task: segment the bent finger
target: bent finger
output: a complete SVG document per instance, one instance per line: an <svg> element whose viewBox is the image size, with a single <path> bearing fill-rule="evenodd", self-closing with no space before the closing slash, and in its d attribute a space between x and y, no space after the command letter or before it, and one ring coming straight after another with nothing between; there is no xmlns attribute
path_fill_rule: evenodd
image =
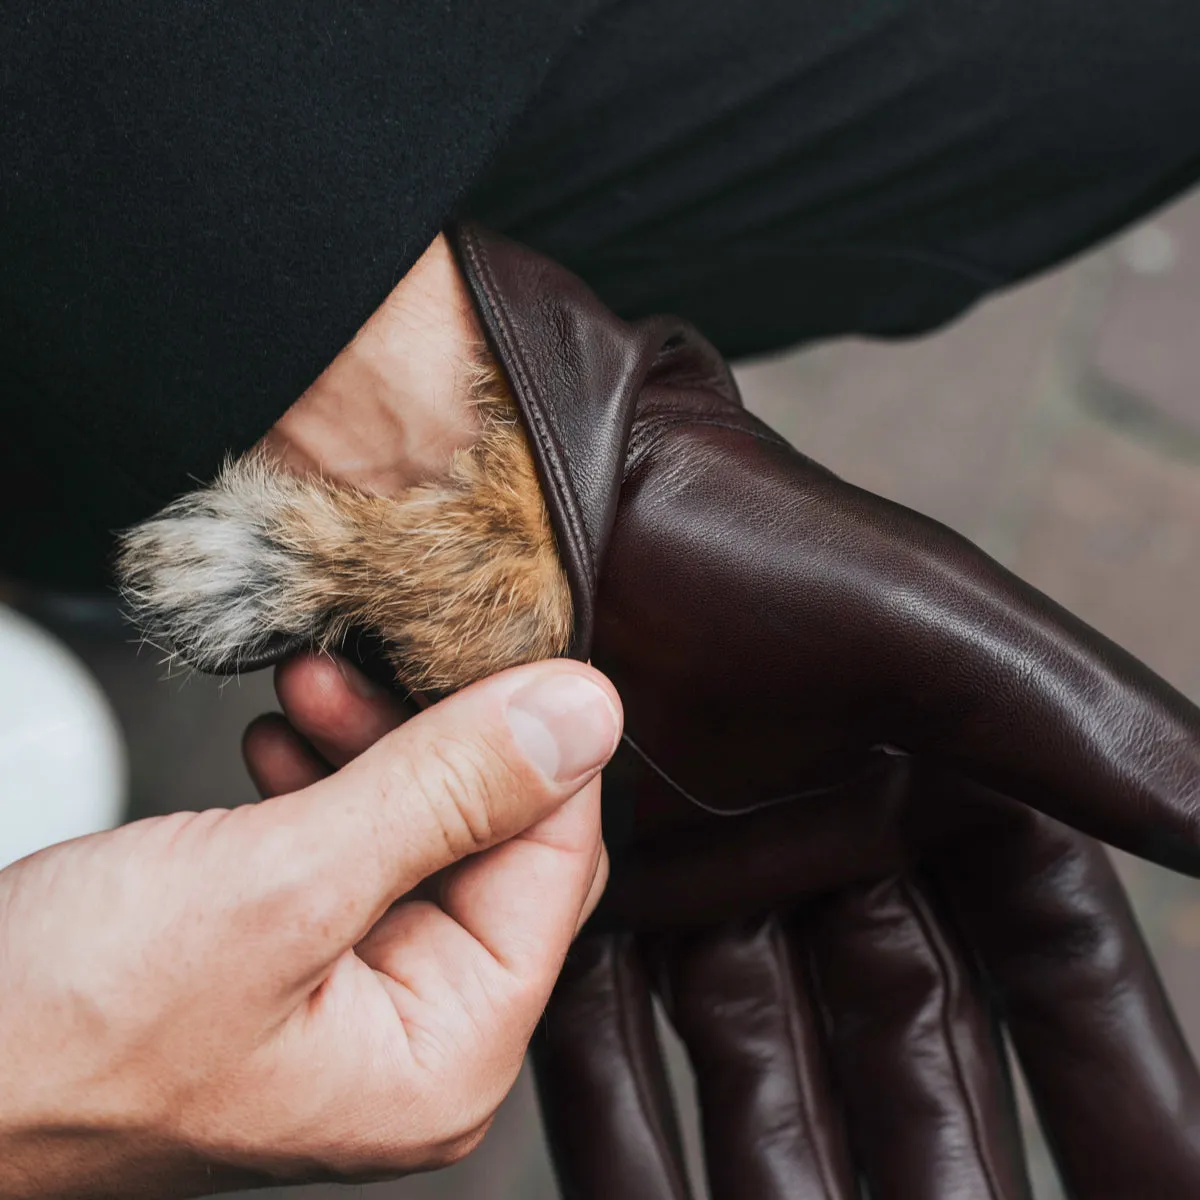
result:
<svg viewBox="0 0 1200 1200"><path fill-rule="evenodd" d="M492 1060L503 1053L514 1072L547 1002L574 934L597 865L599 845L599 780L595 780L551 816L507 842L442 873L437 904L409 900L394 906L355 949L360 960L396 985L392 998L412 1042L424 1034L440 1050L440 1070L454 1072L483 1055ZM453 1061L444 1059L448 1047Z"/></svg>
<svg viewBox="0 0 1200 1200"><path fill-rule="evenodd" d="M242 751L247 770L261 797L265 799L303 789L329 775L330 769L327 763L279 713L269 713L256 718L247 728L243 736Z"/></svg>
<svg viewBox="0 0 1200 1200"><path fill-rule="evenodd" d="M594 779L552 814L508 841L472 857L443 873L439 890L440 906L500 963L523 980L544 982L546 999L581 921L583 911L596 877L602 843L600 832L600 780Z"/></svg>
<svg viewBox="0 0 1200 1200"><path fill-rule="evenodd" d="M399 696L381 687L343 658L329 654L308 654L286 659L275 670L275 689L283 712L295 729L304 737L335 767L343 766L415 714L416 710Z"/></svg>
<svg viewBox="0 0 1200 1200"><path fill-rule="evenodd" d="M576 937L594 913L607 887L610 871L610 861L606 845L601 841L594 874L575 930Z"/></svg>
<svg viewBox="0 0 1200 1200"><path fill-rule="evenodd" d="M583 788L610 757L620 730L619 703L607 680L584 665L563 660L507 671L457 693L394 731L338 773L303 790L237 812L235 836L256 847L264 870L280 872L270 883L274 891L303 890L315 930L308 930L311 953L325 955L358 943L392 902L435 872L507 840L545 818Z"/></svg>

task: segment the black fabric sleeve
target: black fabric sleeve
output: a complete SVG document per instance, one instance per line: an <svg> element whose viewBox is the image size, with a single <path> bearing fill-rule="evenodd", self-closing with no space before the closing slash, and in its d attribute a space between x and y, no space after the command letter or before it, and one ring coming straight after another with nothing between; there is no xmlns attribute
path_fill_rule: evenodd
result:
<svg viewBox="0 0 1200 1200"><path fill-rule="evenodd" d="M98 581L111 531L213 473L224 455L251 445L322 370L409 268L486 165L596 0L310 0L269 4L248 0L50 0L14 2L0 6L0 459L0 572L78 584Z"/></svg>

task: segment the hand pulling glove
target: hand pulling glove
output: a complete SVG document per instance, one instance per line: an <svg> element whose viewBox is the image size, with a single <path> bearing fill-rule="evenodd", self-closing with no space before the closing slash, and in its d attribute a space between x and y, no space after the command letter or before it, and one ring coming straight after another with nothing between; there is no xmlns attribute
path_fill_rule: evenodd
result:
<svg viewBox="0 0 1200 1200"><path fill-rule="evenodd" d="M941 525L845 483L795 450L744 409L725 362L693 329L668 317L624 324L564 269L479 227L463 224L450 235L502 382L478 449L421 502L445 521L432 541L384 499L355 509L335 485L260 493L283 517L253 530L280 579L318 575L299 600L239 611L242 634L207 656L175 567L212 558L196 531L229 518L230 481L188 499L126 542L128 593L181 654L209 668L263 662L313 640L328 644L362 628L379 640L402 683L436 693L519 658L560 651L589 658L615 681L626 707L626 741L605 778L610 836L621 844L606 930L582 942L553 1004L540 1057L556 1151L569 1196L684 1197L646 1012L652 980L684 1034L700 1074L712 1181L718 1196L781 1197L818 1178L827 1196L849 1195L860 1171L878 1195L1025 1195L1009 1087L992 1024L998 1000L1067 1174L1081 1195L1193 1195L1200 1187L1195 1071L1121 894L1100 851L1059 822L1177 870L1200 875L1200 711L1148 669ZM546 504L454 539L470 512L502 510L486 489L525 470L530 460ZM321 585L348 558L373 603ZM761 922L738 931L702 927L749 913ZM409 544L422 572L392 570ZM513 573L537 586L513 590Z"/></svg>

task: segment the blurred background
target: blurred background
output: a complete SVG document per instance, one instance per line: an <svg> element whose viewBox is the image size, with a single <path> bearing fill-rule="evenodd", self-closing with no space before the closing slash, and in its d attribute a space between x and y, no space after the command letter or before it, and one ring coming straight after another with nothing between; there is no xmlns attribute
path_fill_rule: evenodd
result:
<svg viewBox="0 0 1200 1200"><path fill-rule="evenodd" d="M951 525L1145 661L1193 699L1200 699L1200 201L1197 194L1084 259L990 302L936 336L905 344L841 342L742 367L738 372L748 405L808 454L855 483L913 507ZM0 584L0 696L6 740L0 741L0 859L25 852L36 837L22 795L50 794L46 764L18 776L6 763L41 760L30 753L52 724L58 746L64 726L76 733L77 761L62 769L86 772L96 786L69 811L45 814L48 840L113 819L249 801L255 796L240 762L239 738L250 717L275 706L268 674L222 684L205 678L167 679L153 652L138 652L111 599L37 596ZM286 1192L289 1197L365 1196L366 1200L551 1200L555 1195L529 1079L523 1077L481 1149L462 1165L436 1175L363 1188L312 1187ZM1192 1045L1200 1051L1200 885L1119 856L1119 863ZM1061 1200L1044 1149L1030 1130L1039 1200ZM15 607L58 642L39 641L10 614ZM42 669L46 681L37 704L30 704L28 680ZM673 1046L674 1068L686 1094L686 1066Z"/></svg>

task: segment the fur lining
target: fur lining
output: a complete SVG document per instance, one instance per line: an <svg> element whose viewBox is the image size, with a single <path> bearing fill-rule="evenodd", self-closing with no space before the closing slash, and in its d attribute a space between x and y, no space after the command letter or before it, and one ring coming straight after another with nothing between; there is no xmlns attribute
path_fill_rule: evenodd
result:
<svg viewBox="0 0 1200 1200"><path fill-rule="evenodd" d="M505 667L565 653L572 628L571 597L530 453L509 392L494 368L488 367L475 383L483 430L476 444L455 454L445 479L412 487L397 498L374 496L322 478L293 476L261 449L227 464L213 484L188 494L122 536L118 560L124 602L148 641L199 669L228 672L253 661L280 637L321 649L334 649L351 629L371 631L382 639L400 682L415 690L452 690Z"/></svg>

